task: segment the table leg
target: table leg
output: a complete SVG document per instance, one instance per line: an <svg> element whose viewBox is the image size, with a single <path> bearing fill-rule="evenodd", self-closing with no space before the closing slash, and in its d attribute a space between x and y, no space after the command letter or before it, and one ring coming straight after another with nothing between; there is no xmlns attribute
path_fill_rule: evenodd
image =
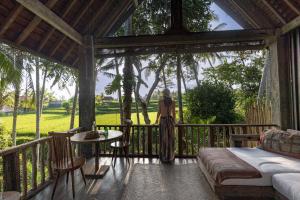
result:
<svg viewBox="0 0 300 200"><path fill-rule="evenodd" d="M100 165L99 162L100 147L100 143L96 143L95 148L95 154L96 152L95 159L95 166L90 169L86 169L88 170L85 175L87 178L96 179L103 178L105 174L106 174L109 169L110 166L108 165Z"/></svg>

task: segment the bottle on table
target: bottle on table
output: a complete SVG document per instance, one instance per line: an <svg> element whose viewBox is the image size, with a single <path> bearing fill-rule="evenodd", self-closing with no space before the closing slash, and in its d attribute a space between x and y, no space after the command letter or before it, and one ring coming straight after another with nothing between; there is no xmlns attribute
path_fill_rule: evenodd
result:
<svg viewBox="0 0 300 200"><path fill-rule="evenodd" d="M106 139L108 136L108 128L106 127L104 127L104 135Z"/></svg>
<svg viewBox="0 0 300 200"><path fill-rule="evenodd" d="M94 131L97 131L97 128L95 120L94 122L93 120L92 131L96 132Z"/></svg>

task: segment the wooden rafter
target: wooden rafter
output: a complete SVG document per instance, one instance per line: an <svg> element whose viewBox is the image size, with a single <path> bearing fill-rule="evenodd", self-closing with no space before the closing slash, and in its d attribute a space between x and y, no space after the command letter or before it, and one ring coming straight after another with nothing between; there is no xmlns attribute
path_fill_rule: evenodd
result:
<svg viewBox="0 0 300 200"><path fill-rule="evenodd" d="M254 28L259 28L257 29L262 28L259 24L250 16L249 15L243 8L241 8L239 4L234 1L236 0L231 0L232 5L234 5L237 10L243 15L241 16L244 16Z"/></svg>
<svg viewBox="0 0 300 200"><path fill-rule="evenodd" d="M300 26L300 16L297 17L285 25L281 28L281 34L285 34L294 29Z"/></svg>
<svg viewBox="0 0 300 200"><path fill-rule="evenodd" d="M118 9L113 12L115 14L111 15L110 15L109 19L107 19L103 25L98 28L99 29L95 31L95 35L98 36L104 36L109 32L111 28L122 14L123 14L124 11L128 9L128 7L132 2L129 0L123 0L122 2L121 0L122 6L118 6Z"/></svg>
<svg viewBox="0 0 300 200"><path fill-rule="evenodd" d="M280 23L286 24L287 23L285 19L279 14L277 10L272 7L266 0L262 0L262 1L266 7L270 10L271 10L271 12L282 22Z"/></svg>
<svg viewBox="0 0 300 200"><path fill-rule="evenodd" d="M81 34L80 34L53 12L50 10L42 3L38 0L15 0L24 6L26 8L41 18L55 28L67 36L74 41L81 45L83 44L83 40Z"/></svg>
<svg viewBox="0 0 300 200"><path fill-rule="evenodd" d="M109 0L106 0L104 4L97 12L92 18L86 26L83 32L86 33L88 32L88 30L91 26L95 26L95 21L105 14L104 13L105 8L110 7L110 5L111 5L113 1ZM63 60L66 60L75 47L75 46L73 47L68 49L68 50L63 58ZM60 42L62 43L66 38L65 38ZM78 18L79 19L82 17Z"/></svg>
<svg viewBox="0 0 300 200"><path fill-rule="evenodd" d="M1 29L0 32L0 36L3 35L10 26L14 21L19 14L23 9L23 6L19 5L17 5L11 12L7 18L5 19L5 23L3 24Z"/></svg>
<svg viewBox="0 0 300 200"><path fill-rule="evenodd" d="M300 10L293 5L290 1L291 0L284 0L285 3L298 15L300 15Z"/></svg>
<svg viewBox="0 0 300 200"><path fill-rule="evenodd" d="M76 19L72 25L75 27L79 22L81 18L87 11L89 7L94 1L95 0L91 0L84 8L76 18ZM55 31L55 29L51 29L50 33L49 31L48 33L41 43L39 47L38 46L38 50L41 50L45 46L47 42L51 37Z"/></svg>
<svg viewBox="0 0 300 200"><path fill-rule="evenodd" d="M86 7L85 6L82 12L80 12L80 13L77 17L75 21L76 22L71 23L70 25L74 27L75 27L80 20L86 12L91 4L94 2L92 1L94 0L90 1ZM66 37L64 34L63 37L61 40L59 40L58 44L54 47L50 53L50 56L53 56L62 43ZM73 3L77 1L74 1L76 0L72 1L72 3L64 13L63 12L62 19L63 19L67 16L73 6L76 5Z"/></svg>
<svg viewBox="0 0 300 200"><path fill-rule="evenodd" d="M38 25L42 20L40 17L36 16L33 19L22 32L18 37L16 40L17 45L18 44L21 44L30 34ZM58 0L49 0L45 5L50 9L55 5Z"/></svg>
<svg viewBox="0 0 300 200"><path fill-rule="evenodd" d="M264 40L272 38L275 36L275 30L271 29L263 29L259 30L253 29L255 30L243 30L221 31L213 31L194 33L179 34L169 35L152 35L134 36L112 37L102 38L96 39L95 44L95 48L102 49L117 49L147 47L162 47L166 46L187 45L212 44L230 43L239 42L247 42Z"/></svg>
<svg viewBox="0 0 300 200"><path fill-rule="evenodd" d="M65 54L62 59L62 62L64 62L68 57L74 49L76 47L75 43L72 43L71 47L69 48L68 49L68 50Z"/></svg>
<svg viewBox="0 0 300 200"><path fill-rule="evenodd" d="M104 4L97 12L92 18L86 26L83 32L86 33L88 31L89 27L93 26L96 20L103 14L104 8L109 7L110 4L111 6L112 1L108 0L104 2ZM74 45L73 47L68 49L68 50L63 58L63 60L66 60L75 47ZM81 17L82 16L78 16L77 20L74 22L74 26L76 26L79 21ZM59 46L65 41L66 37L64 37L57 46ZM91 4L90 4L87 7L88 9ZM91 0L92 3L95 0ZM86 12L87 10L87 9L83 11Z"/></svg>

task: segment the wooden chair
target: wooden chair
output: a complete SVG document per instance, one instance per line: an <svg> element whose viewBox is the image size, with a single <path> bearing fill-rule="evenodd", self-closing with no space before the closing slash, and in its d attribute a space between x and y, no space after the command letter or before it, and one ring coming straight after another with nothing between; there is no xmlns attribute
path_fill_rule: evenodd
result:
<svg viewBox="0 0 300 200"><path fill-rule="evenodd" d="M126 125L123 131L125 133L120 141L116 141L111 143L110 146L113 150L113 154L112 159L113 167L115 167L117 155L118 151L124 152L127 161L130 165L129 157L129 153L130 139L130 132L132 124L132 121L130 120L125 120L125 123Z"/></svg>
<svg viewBox="0 0 300 200"><path fill-rule="evenodd" d="M74 158L71 144L70 137L74 135L74 132L49 132L49 136L52 136L52 159L53 157L52 166L52 167L55 173L56 171L56 178L55 183L52 194L52 198L50 199L53 199L58 182L60 176L64 174L65 173L67 174L67 178L66 182L68 185L68 181L69 173L71 173L72 185L73 198L75 198L74 174L74 170L80 169L85 184L86 186L86 180L82 168L85 163L85 158L79 157L75 157Z"/></svg>

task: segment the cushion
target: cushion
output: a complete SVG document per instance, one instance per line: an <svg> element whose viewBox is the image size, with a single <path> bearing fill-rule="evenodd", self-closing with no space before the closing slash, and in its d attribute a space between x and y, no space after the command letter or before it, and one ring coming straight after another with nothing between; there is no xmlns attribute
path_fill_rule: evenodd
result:
<svg viewBox="0 0 300 200"><path fill-rule="evenodd" d="M289 129L286 131L275 129L270 129L261 134L262 135L261 148L264 150L277 153L284 155L293 157L298 158L300 158L300 131L293 130Z"/></svg>
<svg viewBox="0 0 300 200"><path fill-rule="evenodd" d="M240 158L260 171L262 178L246 179L228 179L222 182L222 185L243 185L264 186L272 186L272 177L274 174L285 173L300 173L300 159L289 157L279 154L274 153L257 148L228 148L231 152Z"/></svg>
<svg viewBox="0 0 300 200"><path fill-rule="evenodd" d="M300 173L281 173L283 174L279 174L273 175L272 179L272 183L275 190L276 190L281 194L290 200L299 200L300 198Z"/></svg>

